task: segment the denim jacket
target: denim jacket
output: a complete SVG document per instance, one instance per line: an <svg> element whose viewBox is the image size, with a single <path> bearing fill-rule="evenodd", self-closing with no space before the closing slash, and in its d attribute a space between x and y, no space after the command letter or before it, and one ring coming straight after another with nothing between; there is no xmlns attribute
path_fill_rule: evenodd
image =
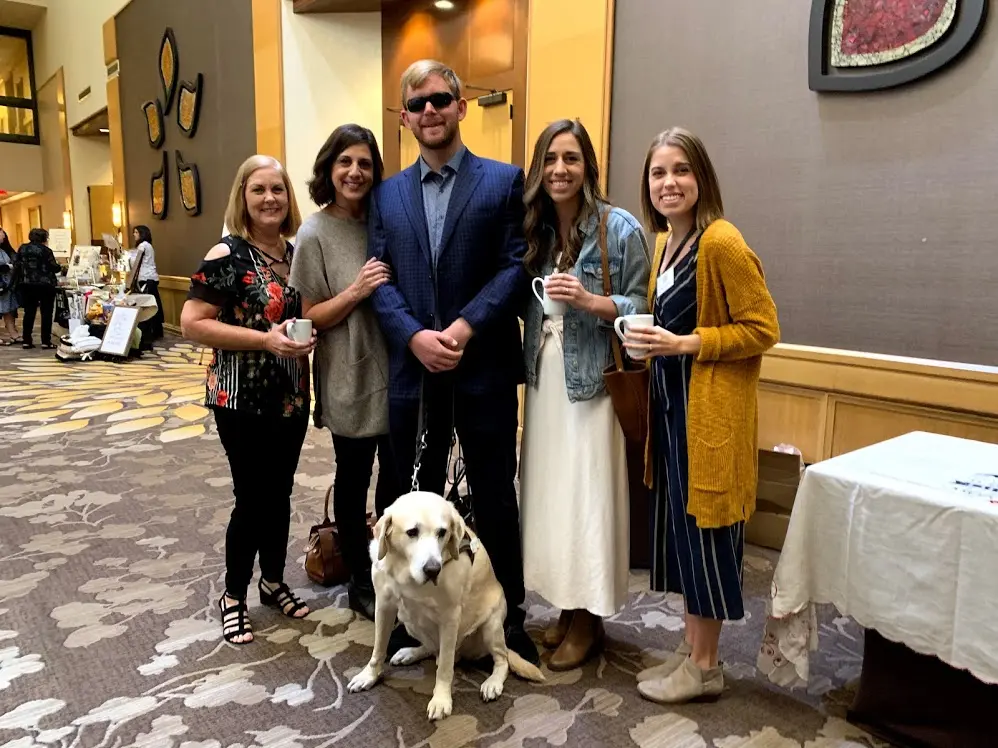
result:
<svg viewBox="0 0 998 748"><path fill-rule="evenodd" d="M621 208L610 208L607 229L608 261L611 279L611 296L617 308L618 316L647 312L648 304L646 295L650 270L649 250L641 225L631 214ZM612 360L611 338L614 324L570 307L564 317L564 363L568 396L571 402L588 400L605 391L602 372ZM601 251L599 245L599 219L594 215L580 230L584 237L578 260L570 272L580 279L586 290L596 295L603 296ZM528 386L536 386L542 337L543 311L540 303L530 291L522 316L524 321L524 353ZM544 276L554 272L553 262L549 260L543 271ZM610 206L601 206L602 211Z"/></svg>

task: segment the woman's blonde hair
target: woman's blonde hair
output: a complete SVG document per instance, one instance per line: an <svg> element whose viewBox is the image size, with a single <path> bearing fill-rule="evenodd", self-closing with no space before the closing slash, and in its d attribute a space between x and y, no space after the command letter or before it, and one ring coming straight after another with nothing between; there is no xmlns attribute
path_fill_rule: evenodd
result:
<svg viewBox="0 0 998 748"><path fill-rule="evenodd" d="M698 187L699 196L695 208L695 222L699 230L705 230L710 224L724 216L723 205L719 184L716 173L701 139L689 131L679 127L674 127L662 132L653 139L646 156L641 178L641 205L643 217L649 230L655 232L662 232L670 230L667 218L657 211L651 199L649 186L651 161L656 151L663 147L674 146L683 150L687 156Z"/></svg>
<svg viewBox="0 0 998 748"><path fill-rule="evenodd" d="M287 238L295 236L301 224L301 216L290 179L282 164L275 158L259 154L250 157L243 162L237 171L231 190L225 214L225 226L230 234L245 239L249 237L251 226L245 195L246 185L252 173L263 168L274 168L280 173L288 198L288 213L280 227L282 237Z"/></svg>

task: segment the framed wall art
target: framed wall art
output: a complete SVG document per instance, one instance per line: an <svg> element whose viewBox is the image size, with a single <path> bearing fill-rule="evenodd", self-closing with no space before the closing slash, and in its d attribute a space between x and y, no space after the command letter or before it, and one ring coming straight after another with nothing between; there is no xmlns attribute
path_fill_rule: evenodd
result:
<svg viewBox="0 0 998 748"><path fill-rule="evenodd" d="M159 100L147 101L142 107L147 127L148 142L152 148L156 149L160 148L165 140L165 133L163 113Z"/></svg>
<svg viewBox="0 0 998 748"><path fill-rule="evenodd" d="M808 78L810 90L854 92L884 89L909 83L935 73L953 62L970 48L979 36L984 24L989 0L812 0L809 40Z"/></svg>
<svg viewBox="0 0 998 748"><path fill-rule="evenodd" d="M151 210L153 217L159 220L165 220L168 214L169 198L168 157L165 149L162 153L162 164L159 170L152 175L150 182L150 190Z"/></svg>
<svg viewBox="0 0 998 748"><path fill-rule="evenodd" d="M203 88L203 75L199 72L194 82L182 81L179 86L179 92L177 114L177 122L183 134L189 138L193 138L196 132L199 118Z"/></svg>
<svg viewBox="0 0 998 748"><path fill-rule="evenodd" d="M201 188L197 166L193 164L186 164L179 150L175 152L176 164L181 201L187 214L195 217L201 213Z"/></svg>
<svg viewBox="0 0 998 748"><path fill-rule="evenodd" d="M165 31L161 43L159 57L159 74L164 96L163 113L169 115L177 89L179 73L179 59L177 45L173 29L168 27Z"/></svg>

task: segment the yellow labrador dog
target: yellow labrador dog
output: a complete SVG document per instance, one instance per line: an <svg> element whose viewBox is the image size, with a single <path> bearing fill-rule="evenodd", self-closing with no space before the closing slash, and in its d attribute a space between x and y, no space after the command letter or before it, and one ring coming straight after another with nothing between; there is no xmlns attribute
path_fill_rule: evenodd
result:
<svg viewBox="0 0 998 748"><path fill-rule="evenodd" d="M381 677L389 639L396 616L422 645L399 650L391 659L391 665L409 665L435 655L437 660L436 683L427 711L430 720L443 719L452 713L452 681L456 657L474 660L491 655L495 666L481 687L481 698L487 702L500 697L509 669L524 679L540 682L545 678L539 669L506 647L503 626L506 613L505 598L486 551L451 503L435 493L417 491L399 497L376 524L371 545L373 583L376 595L374 648L369 664L348 683L350 693L371 688Z"/></svg>

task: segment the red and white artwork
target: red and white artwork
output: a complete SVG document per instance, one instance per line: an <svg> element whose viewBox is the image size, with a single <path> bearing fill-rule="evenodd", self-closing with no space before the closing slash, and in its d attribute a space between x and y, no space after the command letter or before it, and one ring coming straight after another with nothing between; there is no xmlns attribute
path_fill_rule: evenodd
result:
<svg viewBox="0 0 998 748"><path fill-rule="evenodd" d="M937 42L950 28L955 17L956 0L835 0L830 39L831 63L836 67L853 67L878 65L908 57L919 52Z"/></svg>

